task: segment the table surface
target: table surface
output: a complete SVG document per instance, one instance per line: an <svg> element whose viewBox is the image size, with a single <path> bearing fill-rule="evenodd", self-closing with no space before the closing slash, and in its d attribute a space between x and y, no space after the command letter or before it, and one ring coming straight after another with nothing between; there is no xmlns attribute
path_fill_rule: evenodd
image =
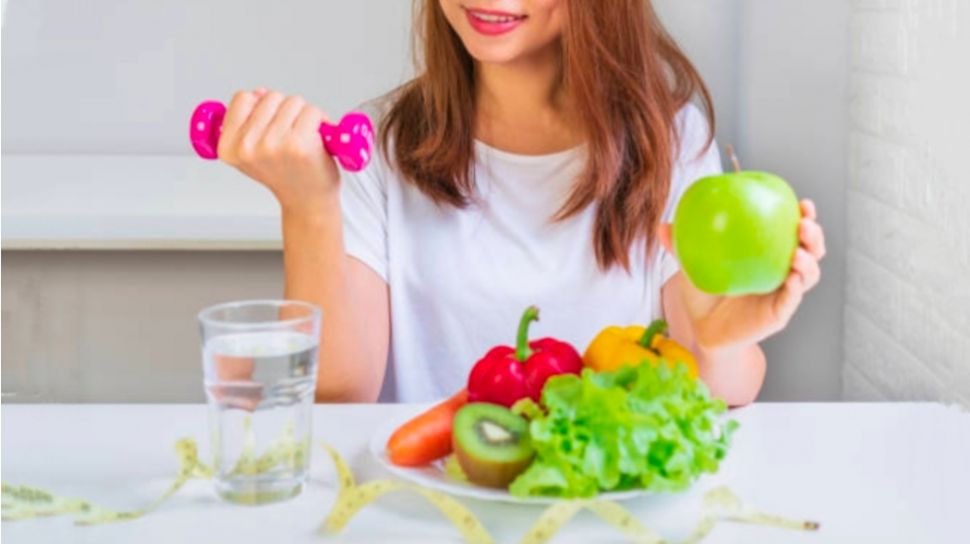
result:
<svg viewBox="0 0 970 544"><path fill-rule="evenodd" d="M703 477L690 491L681 494L645 496L623 503L645 524L667 538L684 538L699 517L703 492L724 483L750 505L779 515L822 522L818 534L733 523L720 523L705 542L966 542L970 473L970 413L936 404L757 404L731 413L741 424L731 451L717 475ZM3 405L2 410L2 478L5 483L37 486L61 495L81 497L108 508L134 509L157 497L171 482L178 464L171 446L180 437L193 437L200 441L203 458L207 458L205 406L199 405ZM310 485L301 496L286 502L257 507L230 505L217 499L209 481L193 480L158 510L136 521L89 527L75 527L67 517L3 522L2 536L4 543L77 542L194 542L204 540L243 542L320 542L316 531L336 497L334 470L319 447L313 453ZM344 542L460 542L459 534L430 506L406 493L390 494L360 513L340 535L326 540ZM348 460L359 482L389 476L368 454L368 438L383 422L421 409L414 405L317 405L314 414L314 441L328 441ZM539 515L541 507L489 503L462 499L480 518L498 542L516 542ZM551 541L556 542L624 542L616 531L583 512Z"/></svg>

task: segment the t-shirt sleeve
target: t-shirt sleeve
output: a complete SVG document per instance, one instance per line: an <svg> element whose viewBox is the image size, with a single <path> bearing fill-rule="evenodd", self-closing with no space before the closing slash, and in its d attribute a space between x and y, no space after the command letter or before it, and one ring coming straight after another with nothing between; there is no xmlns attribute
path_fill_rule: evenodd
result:
<svg viewBox="0 0 970 544"><path fill-rule="evenodd" d="M386 282L388 278L388 239L387 190L385 171L381 155L375 151L373 159L365 169L359 172L348 172L341 169L341 196L344 242L346 254L359 260L375 271Z"/></svg>
<svg viewBox="0 0 970 544"><path fill-rule="evenodd" d="M662 220L666 223L671 223L679 200L690 185L695 181L706 176L722 173L721 159L715 140L707 146L710 129L709 123L703 113L694 104L689 104L678 113L677 123L680 142L678 155L674 168L670 190ZM681 269L676 258L661 247L659 258L661 287Z"/></svg>

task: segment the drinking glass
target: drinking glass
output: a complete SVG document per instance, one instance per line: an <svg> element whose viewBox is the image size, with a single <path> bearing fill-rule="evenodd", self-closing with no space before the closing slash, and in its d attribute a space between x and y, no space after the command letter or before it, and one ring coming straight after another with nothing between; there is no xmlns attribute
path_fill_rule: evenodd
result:
<svg viewBox="0 0 970 544"><path fill-rule="evenodd" d="M203 309L198 316L202 339L204 385L209 409L209 423L217 494L228 501L247 504L260 504L287 499L300 494L308 475L311 445L311 417L316 381L321 312L316 306L305 302L276 300L254 300L222 304Z"/></svg>

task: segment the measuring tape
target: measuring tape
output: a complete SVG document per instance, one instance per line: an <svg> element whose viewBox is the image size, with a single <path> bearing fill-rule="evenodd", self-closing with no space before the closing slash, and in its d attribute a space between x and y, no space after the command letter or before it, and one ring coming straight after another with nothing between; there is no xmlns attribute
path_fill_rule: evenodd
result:
<svg viewBox="0 0 970 544"><path fill-rule="evenodd" d="M154 510L173 495L190 479L210 479L214 472L199 459L197 446L194 440L186 438L176 442L175 449L180 464L176 479L159 498L143 508L131 511L115 511L98 506L82 499L61 497L40 489L26 486L2 485L2 520L9 521L46 516L73 515L77 525L91 525L136 519ZM407 491L419 495L436 507L469 544L494 544L494 539L476 516L458 500L444 493L401 481L385 479L358 484L344 459L329 445L323 444L336 470L338 486L337 496L320 529L321 533L332 534L342 531L357 513L378 499L392 492ZM591 499L560 501L548 507L520 540L520 544L540 544L549 540L581 510L586 509L634 542L641 544L671 544L636 519L630 511L616 502ZM759 511L745 504L725 486L708 491L704 500L704 514L683 544L698 544L722 521L741 522L797 530L814 531L820 529L817 522L788 519ZM244 451L233 469L237 474L257 474L269 471L282 463L289 463L306 452L306 443L296 443L290 428L270 444L262 455L256 456L251 442L247 441Z"/></svg>
<svg viewBox="0 0 970 544"><path fill-rule="evenodd" d="M79 525L91 525L136 519L155 509L175 493L189 480L195 478L211 478L212 470L199 460L197 446L193 439L179 439L174 446L179 460L179 468L176 478L166 491L157 499L144 508L131 511L116 511L101 507L81 499L60 497L38 488L2 484L2 517L4 521L25 519L44 516L75 515L75 523Z"/></svg>
<svg viewBox="0 0 970 544"><path fill-rule="evenodd" d="M338 494L335 502L321 528L321 532L332 534L342 531L356 514L370 504L387 494L398 491L410 491L428 500L451 522L469 544L493 544L494 540L474 514L465 506L447 494L396 480L377 480L358 485L347 464L333 448L324 444L337 472ZM549 540L581 510L587 509L637 544L668 544L670 543L639 522L631 512L616 502L591 499L560 501L548 507L520 540L520 544L541 544ZM732 521L802 530L819 530L817 522L792 520L761 512L746 505L726 487L722 486L711 490L705 495L704 504L705 513L687 540L682 544L695 544L703 540L720 521ZM454 477L461 478L460 471L452 466L447 472ZM452 462L448 458L446 468Z"/></svg>

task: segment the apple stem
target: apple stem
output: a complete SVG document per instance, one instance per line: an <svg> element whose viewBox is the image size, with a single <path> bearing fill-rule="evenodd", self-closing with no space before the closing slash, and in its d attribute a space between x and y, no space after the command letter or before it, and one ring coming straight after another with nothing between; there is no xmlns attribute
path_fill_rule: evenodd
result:
<svg viewBox="0 0 970 544"><path fill-rule="evenodd" d="M726 149L730 159L733 168L735 173L741 172L741 166L737 156L734 149L732 145L728 145Z"/></svg>

